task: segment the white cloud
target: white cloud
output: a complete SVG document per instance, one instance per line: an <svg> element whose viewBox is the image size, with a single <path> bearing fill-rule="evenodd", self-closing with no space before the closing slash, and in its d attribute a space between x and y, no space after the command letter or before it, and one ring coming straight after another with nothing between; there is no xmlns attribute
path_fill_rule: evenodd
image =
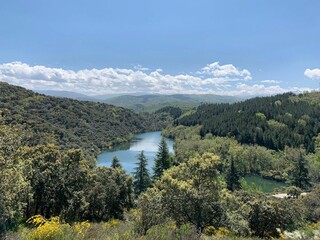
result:
<svg viewBox="0 0 320 240"><path fill-rule="evenodd" d="M247 69L243 69L243 70L237 68L233 65L232 64L220 65L219 62L215 62L210 64L201 69L200 73L202 74L206 74L211 75L215 77L224 77L233 78L235 77L236 79L243 78L243 80L250 80L252 79L251 74Z"/></svg>
<svg viewBox="0 0 320 240"><path fill-rule="evenodd" d="M274 84L278 84L282 81L272 80L264 80L262 81L261 82L261 83Z"/></svg>
<svg viewBox="0 0 320 240"><path fill-rule="evenodd" d="M135 70L146 71L150 70L151 69L142 66L142 65L139 64L135 66L134 67Z"/></svg>
<svg viewBox="0 0 320 240"><path fill-rule="evenodd" d="M245 69L240 69L230 64L226 65L221 65L217 62L206 66L199 71L202 74L179 74L175 75L165 74L161 68L153 71L147 70L141 66L136 67L132 69L108 68L100 69L85 69L77 71L67 70L60 68L53 68L42 66L31 66L25 63L19 62L0 64L0 81L4 81L12 84L17 85L34 90L66 90L91 95L114 93L136 93L136 92L169 94L180 93L210 93L224 95L266 95L291 91L300 91L300 89L284 89L277 85L269 86L278 82L271 80L264 80L269 85L259 84L251 85L247 84L252 77L249 71Z"/></svg>
<svg viewBox="0 0 320 240"><path fill-rule="evenodd" d="M309 88L300 88L294 87L288 88L284 88L278 85L268 86L266 86L262 84L256 84L252 85L242 84L238 84L236 87L238 92L242 94L238 94L240 95L246 95L257 96L262 95L260 96L267 95L279 94L283 93L288 92L300 93L308 91L309 91L313 90Z"/></svg>
<svg viewBox="0 0 320 240"><path fill-rule="evenodd" d="M320 79L320 69L306 69L304 73L304 75L308 77L308 78L315 79Z"/></svg>

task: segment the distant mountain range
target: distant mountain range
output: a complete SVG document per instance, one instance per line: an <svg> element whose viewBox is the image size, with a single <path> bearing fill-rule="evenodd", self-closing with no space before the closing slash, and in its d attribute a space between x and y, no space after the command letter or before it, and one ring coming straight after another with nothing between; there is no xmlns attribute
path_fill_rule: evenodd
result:
<svg viewBox="0 0 320 240"><path fill-rule="evenodd" d="M49 96L60 97L68 98L77 100L88 101L93 101L97 102L98 101L100 102L105 100L111 98L123 95L124 94L106 94L100 95L90 96L83 94L75 92L68 91L48 90L35 90L35 92ZM131 94L134 96L139 95L143 95L143 93L138 93L134 94Z"/></svg>
<svg viewBox="0 0 320 240"><path fill-rule="evenodd" d="M50 96L61 97L85 101L104 102L109 104L126 108L131 109L138 112L153 112L164 107L170 106L179 107L183 109L188 109L199 106L203 103L232 103L240 101L245 99L245 98L226 96L217 95L209 94L181 94L167 95L147 94L139 93L127 95L119 94L110 94L91 96L69 91L60 91L45 90L36 92Z"/></svg>
<svg viewBox="0 0 320 240"><path fill-rule="evenodd" d="M63 91L45 90L38 90L40 91L36 91L36 92L47 95L48 96L61 97L73 99L77 100L90 101L98 101L99 99L95 97L91 97L83 94L69 91Z"/></svg>
<svg viewBox="0 0 320 240"><path fill-rule="evenodd" d="M127 95L119 96L107 99L103 101L109 104L123 107L131 109L135 111L142 112L151 112L155 111L164 107L170 106L179 107L183 109L189 109L193 107L196 107L204 103L232 103L244 100L243 98L240 98L228 96L224 96L209 94L175 94L173 95L147 95L137 96Z"/></svg>

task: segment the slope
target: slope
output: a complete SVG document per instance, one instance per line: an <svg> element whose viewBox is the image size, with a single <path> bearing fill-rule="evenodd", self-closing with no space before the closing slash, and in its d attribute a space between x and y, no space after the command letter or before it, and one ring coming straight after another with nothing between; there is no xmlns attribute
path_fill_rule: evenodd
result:
<svg viewBox="0 0 320 240"><path fill-rule="evenodd" d="M60 98L42 95L23 88L0 82L0 113L6 124L19 125L28 130L32 130L32 136L29 144L34 145L44 143L55 143L64 149L75 148L81 148L89 152L95 152L99 149L106 148L114 144L125 141L134 133L143 132L147 125L144 119L130 110L101 103L79 101L66 98Z"/></svg>
<svg viewBox="0 0 320 240"><path fill-rule="evenodd" d="M203 136L208 133L219 136L228 136L235 137L240 143L253 144L258 144L271 149L282 150L287 146L296 147L304 146L308 152L313 152L315 147L314 144L314 138L320 133L320 104L314 104L307 100L316 95L315 93L302 95L295 95L291 93L269 97L261 97L248 100L243 102L231 104L207 104L198 107L197 111L192 114L182 117L175 122L178 124L189 126L194 125L202 125L201 135Z"/></svg>

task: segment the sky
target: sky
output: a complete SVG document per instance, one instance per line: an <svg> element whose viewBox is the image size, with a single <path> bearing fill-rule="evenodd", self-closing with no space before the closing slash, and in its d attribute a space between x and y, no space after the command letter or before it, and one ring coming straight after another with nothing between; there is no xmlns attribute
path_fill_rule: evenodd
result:
<svg viewBox="0 0 320 240"><path fill-rule="evenodd" d="M0 80L34 90L65 90L91 95L118 93L159 93L163 94L184 93L210 93L222 95L268 95L290 91L299 92L320 89L320 0L185 0L158 1L142 0L113 0L0 0Z"/></svg>

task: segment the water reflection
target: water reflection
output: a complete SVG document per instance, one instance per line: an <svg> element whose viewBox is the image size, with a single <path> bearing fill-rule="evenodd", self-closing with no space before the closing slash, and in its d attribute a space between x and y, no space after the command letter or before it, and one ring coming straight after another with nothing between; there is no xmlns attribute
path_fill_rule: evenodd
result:
<svg viewBox="0 0 320 240"><path fill-rule="evenodd" d="M149 132L141 134L137 134L131 141L130 143L120 145L113 148L109 150L103 152L97 157L98 166L110 166L112 161L113 156L117 156L120 160L120 162L125 170L129 173L134 172L135 164L137 161L137 155L143 150L145 155L148 160L148 168L151 172L152 170L155 155L158 150L158 146L161 140L162 136L160 131L158 132ZM173 153L173 140L169 139L166 139L170 153Z"/></svg>

